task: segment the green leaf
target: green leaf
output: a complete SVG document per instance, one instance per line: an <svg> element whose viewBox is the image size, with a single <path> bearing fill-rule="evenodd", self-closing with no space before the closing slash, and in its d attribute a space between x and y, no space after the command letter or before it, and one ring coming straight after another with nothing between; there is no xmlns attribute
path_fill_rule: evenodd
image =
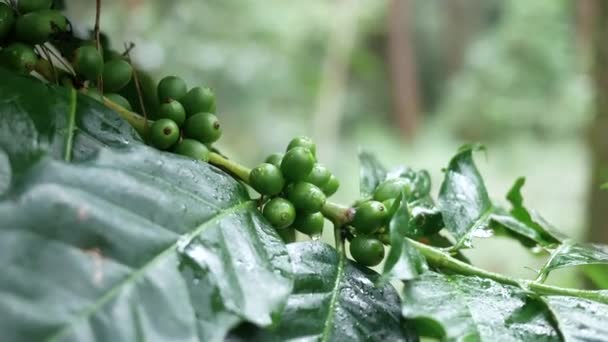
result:
<svg viewBox="0 0 608 342"><path fill-rule="evenodd" d="M406 319L414 320L416 328L421 335L460 341L551 341L558 340L558 334L544 305L531 298L522 290L513 286L503 285L492 280L458 275L446 275L428 272L414 280L404 282L403 314Z"/></svg>
<svg viewBox="0 0 608 342"><path fill-rule="evenodd" d="M539 273L545 275L556 269L575 266L598 264L608 264L608 246L597 244L584 244L575 242L571 240L567 240L560 245L557 249L553 251L551 255Z"/></svg>
<svg viewBox="0 0 608 342"><path fill-rule="evenodd" d="M602 184L600 188L605 190L608 189L608 183L603 183L605 184Z"/></svg>
<svg viewBox="0 0 608 342"><path fill-rule="evenodd" d="M258 330L253 334L249 333L245 339L249 341L300 341L304 340L317 341L417 341L417 336L405 328L400 314L399 295L389 283L377 288L374 284L378 278L378 274L367 268L357 265L338 253L333 247L320 242L300 242L288 245L289 254L291 258L295 277L294 291L289 298L280 324L276 330Z"/></svg>
<svg viewBox="0 0 608 342"><path fill-rule="evenodd" d="M521 191L525 183L525 177L520 177L515 182L506 197L512 206L510 213L515 220L515 224L505 226L510 229L515 233L534 239L541 246L547 247L558 243L565 238L561 233L557 232L554 228L535 212L527 209L523 203L523 198Z"/></svg>
<svg viewBox="0 0 608 342"><path fill-rule="evenodd" d="M608 305L585 299L573 297L559 296L550 296L543 298L557 323L561 335L565 341L604 341L608 340Z"/></svg>
<svg viewBox="0 0 608 342"><path fill-rule="evenodd" d="M419 253L408 241L406 237L410 228L410 223L412 220L407 201L402 200L406 195L404 191L398 200L397 199L394 205L399 207L391 218L388 226L390 238L390 247L389 252L386 258L380 282L385 282L391 279L408 280L416 278L419 274L423 273L427 268L424 258Z"/></svg>
<svg viewBox="0 0 608 342"><path fill-rule="evenodd" d="M442 214L446 229L453 235L456 240L456 247L468 244L470 237L476 230L485 226L492 211L493 207L482 179L473 161L473 148L466 148L459 151L457 155L453 157L448 166L445 177L440 189L438 204Z"/></svg>
<svg viewBox="0 0 608 342"><path fill-rule="evenodd" d="M220 170L207 164L143 146L134 132L114 113L89 99L72 97L67 90L43 85L38 81L0 71L0 76L6 77L0 85L0 147L10 162L11 184L0 201L0 278L0 330L7 341L38 341L42 340L83 341L103 340L112 341L161 340L221 341L227 331L239 322L248 321L264 327L276 322L292 288L291 267L285 245L262 217L242 185ZM64 162L66 150L71 152L72 163ZM71 105L77 105L77 111L70 111Z"/></svg>
<svg viewBox="0 0 608 342"><path fill-rule="evenodd" d="M385 168L376 157L376 156L368 152L361 151L359 152L360 172L360 193L362 198L368 198L372 196L376 188L381 182L385 180L387 176L387 172Z"/></svg>
<svg viewBox="0 0 608 342"><path fill-rule="evenodd" d="M102 147L122 147L134 142L138 143L142 141L133 128L127 123L100 103L84 95L75 93L66 89L47 85L31 77L14 74L4 69L0 68L0 104L0 146L9 158L13 172L17 175L46 153L57 159L85 160Z"/></svg>
<svg viewBox="0 0 608 342"><path fill-rule="evenodd" d="M525 221L521 221L501 208L495 208L495 209L491 216L492 229L498 233L501 233L501 229L504 230L505 234L518 240L526 247L533 247L537 245L546 246L551 246L556 242L551 238L532 227Z"/></svg>
<svg viewBox="0 0 608 342"><path fill-rule="evenodd" d="M602 289L608 289L608 265L596 264L598 265L586 265L582 267L584 273L593 283L597 288Z"/></svg>

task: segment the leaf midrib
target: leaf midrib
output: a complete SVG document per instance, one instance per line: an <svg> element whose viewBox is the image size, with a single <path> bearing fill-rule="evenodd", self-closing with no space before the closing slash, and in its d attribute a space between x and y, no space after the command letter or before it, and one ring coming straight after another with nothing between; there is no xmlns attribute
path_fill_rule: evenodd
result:
<svg viewBox="0 0 608 342"><path fill-rule="evenodd" d="M77 102L77 92L73 87L70 92L69 107L69 111L67 115L68 123L66 136L65 141L64 159L66 162L70 162L72 158L72 151L73 141L75 126L76 106Z"/></svg>
<svg viewBox="0 0 608 342"><path fill-rule="evenodd" d="M495 207L491 204L477 219L470 227L467 232L463 235L451 249L453 250L457 250L461 248L463 244L467 241L476 230L483 226L484 223L487 222L495 210Z"/></svg>
<svg viewBox="0 0 608 342"><path fill-rule="evenodd" d="M330 332L332 328L335 315L335 308L337 304L339 290L340 284L344 274L345 259L346 257L344 251L339 252L339 258L336 277L332 291L332 296L329 303L328 314L325 321L324 328L322 334L321 342L327 342L329 337Z"/></svg>
<svg viewBox="0 0 608 342"><path fill-rule="evenodd" d="M185 236L181 236L172 244L151 259L145 264L122 281L111 288L88 308L79 315L75 317L64 325L65 326L46 339L47 342L57 341L68 333L77 322L81 320L89 317L95 313L100 308L117 295L119 294L121 289L136 280L142 275L159 260L161 260L167 255L171 253L177 248L179 244L188 243L205 229L209 225L219 220L244 208L251 207L255 204L251 201L245 201L221 211L212 218L198 226L190 233Z"/></svg>

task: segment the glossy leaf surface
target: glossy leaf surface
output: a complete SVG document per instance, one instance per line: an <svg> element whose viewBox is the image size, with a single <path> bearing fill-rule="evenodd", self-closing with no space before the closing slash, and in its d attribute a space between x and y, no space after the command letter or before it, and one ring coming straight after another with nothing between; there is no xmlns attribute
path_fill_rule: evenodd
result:
<svg viewBox="0 0 608 342"><path fill-rule="evenodd" d="M35 80L1 71L6 81L0 84L0 149L10 171L10 181L0 201L0 299L0 330L7 341L59 340L64 341L219 341L231 327L243 320L266 326L276 321L292 288L291 267L286 248L252 203L242 185L215 167L144 146L131 128L115 114L96 102L68 90L46 86Z"/></svg>
<svg viewBox="0 0 608 342"><path fill-rule="evenodd" d="M440 189L438 203L446 229L453 235L459 245L467 244L472 233L486 225L493 208L483 181L479 172L477 169L473 160L473 147L468 147L460 150L453 158L450 162L446 172L445 177Z"/></svg>
<svg viewBox="0 0 608 342"><path fill-rule="evenodd" d="M543 304L527 296L525 292L512 286L503 285L488 279L455 275L445 275L429 272L416 279L404 283L403 314L407 319L413 320L420 335L463 341L559 341L558 333L552 324L549 314Z"/></svg>
<svg viewBox="0 0 608 342"><path fill-rule="evenodd" d="M406 329L400 314L399 296L390 284L377 287L374 284L379 275L371 270L356 264L339 255L334 248L322 243L314 242L301 242L288 245L295 277L294 290L287 303L280 326L274 332L269 330L252 332L242 335L242 340L269 341L418 341L411 330Z"/></svg>

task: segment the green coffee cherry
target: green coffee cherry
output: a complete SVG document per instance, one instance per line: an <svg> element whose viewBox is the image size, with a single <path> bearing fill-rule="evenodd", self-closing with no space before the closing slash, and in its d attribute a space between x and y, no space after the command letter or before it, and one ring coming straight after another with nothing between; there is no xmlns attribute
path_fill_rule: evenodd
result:
<svg viewBox="0 0 608 342"><path fill-rule="evenodd" d="M180 131L178 125L173 121L169 119L159 119L152 124L150 130L150 141L153 146L157 148L162 150L166 150L177 142L180 136Z"/></svg>
<svg viewBox="0 0 608 342"><path fill-rule="evenodd" d="M362 265L370 267L378 265L383 259L385 254L384 249L382 242L375 238L363 236L356 236L350 243L350 252L355 261Z"/></svg>
<svg viewBox="0 0 608 342"><path fill-rule="evenodd" d="M186 110L187 116L191 116L198 113L204 112L211 113L215 113L215 96L211 89L207 88L200 87L196 87L191 89L188 93L178 99L182 104Z"/></svg>
<svg viewBox="0 0 608 342"><path fill-rule="evenodd" d="M283 156L284 155L279 153L276 153L269 155L265 160L266 163L272 164L280 168L281 163Z"/></svg>
<svg viewBox="0 0 608 342"><path fill-rule="evenodd" d="M7 36L11 30L15 22L15 14L11 7L4 3L0 3L0 41L4 40Z"/></svg>
<svg viewBox="0 0 608 342"><path fill-rule="evenodd" d="M382 201L382 203L385 207L388 213L387 216L390 217L394 214L393 208L394 209L396 212L396 208L394 208L393 207L396 201L395 197L384 201Z"/></svg>
<svg viewBox="0 0 608 342"><path fill-rule="evenodd" d="M53 0L20 0L17 2L17 6L19 13L24 14L36 11L47 10L51 8Z"/></svg>
<svg viewBox="0 0 608 342"><path fill-rule="evenodd" d="M103 68L103 59L101 55L94 46L84 45L75 50L72 64L77 74L82 76L88 80L95 80L101 75Z"/></svg>
<svg viewBox="0 0 608 342"><path fill-rule="evenodd" d="M294 228L302 233L306 234L310 236L320 235L322 233L324 225L324 217L322 213L318 212L316 213L298 213L294 222L293 225Z"/></svg>
<svg viewBox="0 0 608 342"><path fill-rule="evenodd" d="M216 141L221 137L222 131L220 123L216 116L210 113L199 113L188 117L185 123L185 128L184 132L187 137L192 138L204 143L212 143Z"/></svg>
<svg viewBox="0 0 608 342"><path fill-rule="evenodd" d="M186 114L182 104L175 100L171 100L168 102L166 102L160 105L158 113L158 118L167 118L173 120L177 125L181 127L184 123L186 119Z"/></svg>
<svg viewBox="0 0 608 342"><path fill-rule="evenodd" d="M196 160L199 160L207 162L209 160L210 152L207 146L198 141L191 139L183 139L181 142L177 143L173 151L178 154L192 158Z"/></svg>
<svg viewBox="0 0 608 342"><path fill-rule="evenodd" d="M383 182L377 187L374 193L374 199L378 201L384 201L392 198L396 198L400 196L403 190L408 196L412 191L412 184L410 180L403 178L393 178L395 179L390 179Z"/></svg>
<svg viewBox="0 0 608 342"><path fill-rule="evenodd" d="M305 136L302 136L292 139L288 145L287 150L288 151L296 147L303 147L309 149L312 154L316 157L316 146L312 140L311 138Z"/></svg>
<svg viewBox="0 0 608 342"><path fill-rule="evenodd" d="M369 201L362 203L355 208L355 213L351 225L356 228L359 233L369 234L374 232L384 224L385 224L388 216L388 211L382 203L377 201Z"/></svg>
<svg viewBox="0 0 608 342"><path fill-rule="evenodd" d="M38 57L32 47L21 43L13 43L2 50L0 50L2 64L11 69L21 73L30 73L36 66Z"/></svg>
<svg viewBox="0 0 608 342"><path fill-rule="evenodd" d="M312 170L315 162L315 159L312 153L307 148L301 147L296 147L289 150L284 156L281 163L281 169L285 178L291 181L301 181L306 179Z"/></svg>
<svg viewBox="0 0 608 342"><path fill-rule="evenodd" d="M340 184L338 179L332 174L327 182L322 188L322 189L326 196L332 196L339 188Z"/></svg>
<svg viewBox="0 0 608 342"><path fill-rule="evenodd" d="M181 99L187 92L187 86L184 80L176 76L167 76L160 81L157 87L158 96L159 102L167 102L172 99L177 100Z"/></svg>
<svg viewBox="0 0 608 342"><path fill-rule="evenodd" d="M103 80L104 90L111 92L119 91L127 85L131 79L133 71L132 67L127 61L120 59L115 59L109 61L104 64L103 71Z"/></svg>
<svg viewBox="0 0 608 342"><path fill-rule="evenodd" d="M21 41L33 44L40 44L49 40L52 34L66 31L68 27L68 21L59 11L53 10L44 10L25 14L17 19L15 29L16 37Z"/></svg>
<svg viewBox="0 0 608 342"><path fill-rule="evenodd" d="M322 165L318 163L314 165L312 170L306 179L306 182L313 184L322 189L326 185L329 180L331 176L331 172L327 168Z"/></svg>
<svg viewBox="0 0 608 342"><path fill-rule="evenodd" d="M127 99L118 94L112 93L108 93L104 94L107 99L119 105L125 109L131 111L132 111L132 108L130 104Z"/></svg>
<svg viewBox="0 0 608 342"><path fill-rule="evenodd" d="M282 191L285 184L283 176L279 168L272 164L263 163L251 170L249 178L249 183L259 194L271 196L278 194Z"/></svg>
<svg viewBox="0 0 608 342"><path fill-rule="evenodd" d="M282 229L280 229L276 230L278 234L284 243L287 244L292 243L296 241L296 233L294 229L290 227Z"/></svg>
<svg viewBox="0 0 608 342"><path fill-rule="evenodd" d="M297 209L303 212L312 213L319 212L325 203L327 198L319 188L312 184L304 182L298 182L293 185L293 189L290 189L287 193L288 198Z"/></svg>
<svg viewBox="0 0 608 342"><path fill-rule="evenodd" d="M283 229L288 227L294 222L296 214L294 206L288 201L282 198L274 198L265 205L263 209L263 215L275 228L279 229Z"/></svg>

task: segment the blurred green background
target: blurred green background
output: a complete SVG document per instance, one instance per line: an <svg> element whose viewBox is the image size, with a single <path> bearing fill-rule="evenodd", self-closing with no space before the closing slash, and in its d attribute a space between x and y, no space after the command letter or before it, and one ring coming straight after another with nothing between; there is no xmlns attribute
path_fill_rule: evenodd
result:
<svg viewBox="0 0 608 342"><path fill-rule="evenodd" d="M132 58L140 67L158 78L171 74L183 76L190 86L203 85L212 87L218 96L218 113L225 131L219 146L224 153L252 166L273 152L282 151L294 135L309 135L317 141L321 160L337 174L343 183L336 199L347 204L358 197L357 151L361 148L375 153L388 165L404 164L431 171L436 194L442 177L441 170L462 142L482 142L489 151L476 157L489 191L497 203L504 203L504 195L517 176L526 176L525 201L560 230L579 240L608 240L608 200L597 189L606 169L601 166L608 153L593 132L602 126L601 90L592 70L603 66L596 36L603 28L603 12L598 10L599 0L562 1L548 0L339 0L284 1L280 0L177 0L171 1L103 0L101 28L110 37L113 49L122 50L125 42L135 42ZM530 278L543 261L513 242L498 237L478 242L469 254L482 268ZM93 27L94 1L66 0L67 12L77 30L85 32ZM571 285L582 280L571 272L559 272L549 281Z"/></svg>

